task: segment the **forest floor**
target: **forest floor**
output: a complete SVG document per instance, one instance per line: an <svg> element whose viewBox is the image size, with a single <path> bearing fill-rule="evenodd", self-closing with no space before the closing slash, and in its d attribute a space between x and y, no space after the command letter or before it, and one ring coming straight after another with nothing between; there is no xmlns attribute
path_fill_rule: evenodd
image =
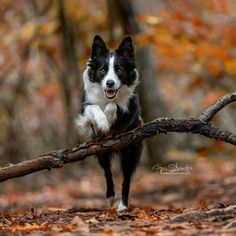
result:
<svg viewBox="0 0 236 236"><path fill-rule="evenodd" d="M79 235L175 235L236 235L236 169L235 160L210 161L206 158L200 158L196 161L193 161L187 164L179 161L171 166L166 165L167 169L159 170L156 165L155 170L139 167L133 179L130 197L130 206L127 212L118 213L112 208L107 208L104 197L105 187L104 179L101 171L93 171L93 168L83 169L83 177L63 180L52 186L45 186L39 191L8 191L0 195L0 235L17 232L28 233L34 235L57 235L62 233L66 235L72 234ZM121 177L115 173L115 180L119 197Z"/></svg>

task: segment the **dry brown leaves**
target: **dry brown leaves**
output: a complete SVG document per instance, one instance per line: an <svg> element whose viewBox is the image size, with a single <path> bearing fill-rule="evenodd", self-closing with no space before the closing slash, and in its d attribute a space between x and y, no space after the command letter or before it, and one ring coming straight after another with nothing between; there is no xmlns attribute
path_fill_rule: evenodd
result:
<svg viewBox="0 0 236 236"><path fill-rule="evenodd" d="M156 172L139 169L133 181L131 200L132 204L127 212L117 213L115 209L106 208L104 197L104 180L102 174L94 173L95 170L87 171L87 177L81 176L81 180L73 180L63 184L60 180L57 185L51 188L48 187L39 192L11 193L10 192L0 196L0 231L7 233L14 233L18 232L29 233L33 235L37 232L39 234L46 232L56 235L63 232L73 232L85 235L97 234L102 235L188 235L223 234L232 235L236 233L236 212L221 213L208 217L207 212L213 209L220 209L226 212L229 207L236 204L235 194L236 190L235 166L233 161L224 161L214 163L202 158L195 163L188 163L192 168L191 174L185 175L162 175ZM187 220L181 216L191 215ZM120 177L115 180L116 183L120 181ZM196 213L201 213L195 217Z"/></svg>

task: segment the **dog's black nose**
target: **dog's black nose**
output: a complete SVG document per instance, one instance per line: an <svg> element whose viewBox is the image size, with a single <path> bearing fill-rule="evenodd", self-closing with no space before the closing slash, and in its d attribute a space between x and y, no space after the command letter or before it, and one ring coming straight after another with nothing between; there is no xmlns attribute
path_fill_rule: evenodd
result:
<svg viewBox="0 0 236 236"><path fill-rule="evenodd" d="M115 82L112 80L107 80L106 85L108 88L112 88L114 86Z"/></svg>

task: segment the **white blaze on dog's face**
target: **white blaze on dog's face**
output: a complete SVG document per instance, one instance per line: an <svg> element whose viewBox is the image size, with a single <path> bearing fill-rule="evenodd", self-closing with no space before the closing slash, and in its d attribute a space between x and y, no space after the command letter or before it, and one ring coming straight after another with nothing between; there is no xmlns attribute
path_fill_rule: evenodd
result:
<svg viewBox="0 0 236 236"><path fill-rule="evenodd" d="M108 70L105 76L102 80L102 87L106 98L110 100L110 99L114 99L117 95L118 91L119 90L121 86L121 82L118 77L115 71L114 64L115 59L115 55L112 55L109 57Z"/></svg>
<svg viewBox="0 0 236 236"><path fill-rule="evenodd" d="M135 88L138 83L139 75L135 65L134 52L132 41L130 37L126 37L121 43L117 50L113 53L109 52L103 40L99 36L95 36L92 47L92 52L90 60L89 58L88 66L84 74L84 81L86 97L92 103L102 103L106 104L110 102L113 102L121 106L121 108L127 109L128 101L133 94Z"/></svg>

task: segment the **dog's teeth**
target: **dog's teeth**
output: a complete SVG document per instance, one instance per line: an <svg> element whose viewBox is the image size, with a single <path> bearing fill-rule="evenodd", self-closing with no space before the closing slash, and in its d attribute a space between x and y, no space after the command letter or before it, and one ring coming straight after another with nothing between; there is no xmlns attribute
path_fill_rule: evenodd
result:
<svg viewBox="0 0 236 236"><path fill-rule="evenodd" d="M117 91L115 90L106 90L105 93L107 98L111 98L115 97Z"/></svg>

